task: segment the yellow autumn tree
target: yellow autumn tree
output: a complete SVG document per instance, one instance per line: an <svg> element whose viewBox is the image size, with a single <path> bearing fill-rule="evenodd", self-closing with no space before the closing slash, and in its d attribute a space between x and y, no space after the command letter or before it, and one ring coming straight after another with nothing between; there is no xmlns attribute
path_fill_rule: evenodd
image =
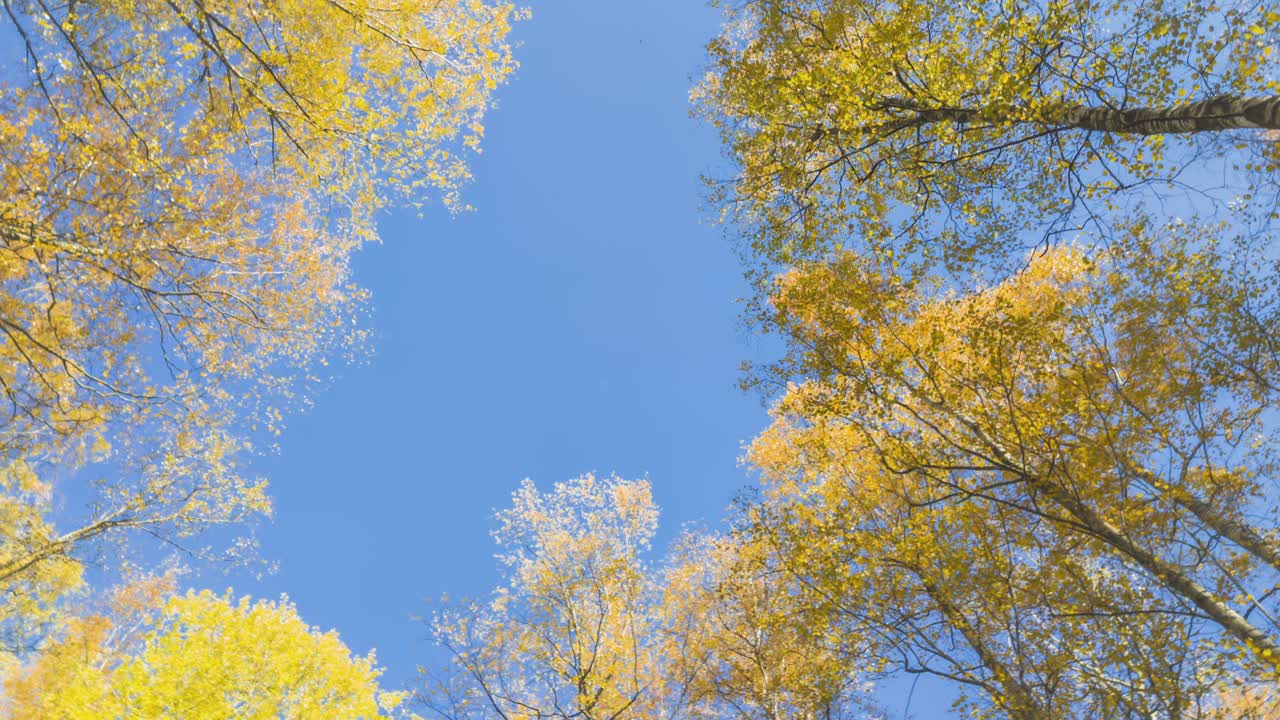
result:
<svg viewBox="0 0 1280 720"><path fill-rule="evenodd" d="M1280 12L1272 3L1194 0L974 0L754 0L725 3L725 31L709 46L711 66L694 95L704 115L719 128L738 175L718 185L716 198L739 223L756 258L768 264L816 257L836 247L857 248L891 265L967 273L975 263L1017 263L1024 248L1078 233L1107 234L1113 230L1113 210L1156 195L1183 215L1223 211L1228 203L1258 205L1254 228L1270 217L1277 157L1272 139L1280 120L1280 88L1273 62Z"/></svg>
<svg viewBox="0 0 1280 720"><path fill-rule="evenodd" d="M791 353L778 372L793 380L775 408L775 424L753 444L750 456L770 491L757 531L774 538L788 567L805 579L813 602L827 608L830 621L867 641L900 669L936 673L966 686L970 711L1020 718L1105 717L1215 717L1213 697L1225 686L1273 685L1280 676L1279 540L1276 530L1276 438L1266 418L1277 401L1277 356L1270 341L1280 308L1275 261L1253 252L1254 241L1229 242L1199 228L1133 226L1125 243L1105 252L1066 246L1029 259L1026 270L984 290L941 297L879 272L852 254L783 275L773 298L774 320L792 337Z"/></svg>
<svg viewBox="0 0 1280 720"><path fill-rule="evenodd" d="M434 619L435 636L452 661L427 676L420 704L435 716L452 720L477 719L646 720L650 718L835 720L865 716L868 668L847 666L838 640L808 625L794 577L768 560L767 546L705 533L686 533L662 563L645 560L659 515L648 482L585 475L541 493L527 480L514 495L514 506L498 514L497 539L506 579L487 602L468 602L446 609Z"/></svg>
<svg viewBox="0 0 1280 720"><path fill-rule="evenodd" d="M1226 688L1218 697L1218 707L1223 717L1233 720L1265 720L1280 714L1280 689L1273 687L1266 688Z"/></svg>
<svg viewBox="0 0 1280 720"><path fill-rule="evenodd" d="M661 657L669 688L679 688L687 700L679 716L701 720L755 719L766 720L847 720L879 717L869 696L879 668L860 637L844 633L804 589L803 581L790 566L781 564L770 538L752 537L745 531L724 536L692 531L682 536L667 559L663 582Z"/></svg>
<svg viewBox="0 0 1280 720"><path fill-rule="evenodd" d="M0 88L0 439L0 617L9 638L37 633L58 595L78 582L77 548L88 540L130 529L175 540L213 524L236 522L269 509L262 480L243 475L242 459L252 433L278 431L284 410L304 399L329 362L360 350L363 292L350 279L349 258L361 244L376 238L373 214L389 205L437 196L456 208L468 153L476 149L493 91L515 68L505 36L518 12L508 3L476 0L289 0L285 2L191 2L187 0L105 0L73 3L5 2L0 16L9 66ZM56 484L75 481L90 498L85 515L52 522L49 511Z"/></svg>
<svg viewBox="0 0 1280 720"><path fill-rule="evenodd" d="M267 602L203 592L173 594L171 582L151 580L117 593L108 613L72 620L57 641L46 647L33 663L12 671L6 680L7 715L17 720L52 718L286 718L300 720L339 718L380 718L400 703L400 695L380 691L373 656L355 658L334 632L322 632L302 621L289 601Z"/></svg>
<svg viewBox="0 0 1280 720"><path fill-rule="evenodd" d="M660 630L656 589L643 559L656 528L657 514L647 482L584 475L542 493L528 480L513 494L513 507L499 513L495 535L506 581L487 602L472 602L441 612L433 623L436 639L452 658L451 666L433 680L424 702L438 716L457 719L485 717L528 720L539 718L598 720L665 716L668 699L661 686L657 636Z"/></svg>
<svg viewBox="0 0 1280 720"><path fill-rule="evenodd" d="M1216 717L1232 687L1251 697L1275 682L1280 643L1274 416L1279 292L1273 235L1278 91L1272 56L1280 13L1267 3L1145 2L966 2L847 0L760 0L726 4L726 30L710 46L711 66L696 95L703 113L718 126L738 172L714 196L744 231L760 297L752 316L787 339L787 356L751 377L776 398L775 422L750 451L768 489L753 530L777 545L780 562L801 577L816 619L869 644L872 664L947 677L965 688L965 711L980 717Z"/></svg>

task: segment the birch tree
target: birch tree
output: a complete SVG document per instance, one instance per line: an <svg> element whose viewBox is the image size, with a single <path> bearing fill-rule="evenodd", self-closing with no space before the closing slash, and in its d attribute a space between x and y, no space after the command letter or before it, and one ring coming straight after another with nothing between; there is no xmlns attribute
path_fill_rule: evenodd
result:
<svg viewBox="0 0 1280 720"><path fill-rule="evenodd" d="M504 582L486 599L452 603L435 617L432 629L451 662L427 673L418 703L434 716L451 720L654 720L660 718L700 720L850 720L868 717L867 683L872 667L847 667L837 645L795 600L799 596L794 577L770 562L768 547L704 532L685 532L665 560L647 559L658 516L648 482L585 475L541 492L528 480L513 494L513 506L499 513L496 532Z"/></svg>
<svg viewBox="0 0 1280 720"><path fill-rule="evenodd" d="M711 67L696 94L701 110L720 128L737 176L717 185L713 195L741 231L759 293L751 317L785 337L786 356L750 376L775 402L775 424L750 450L768 493L755 523L833 624L871 644L873 656L904 672L933 672L960 684L970 714L1012 717L1215 717L1225 688L1243 685L1245 696L1275 681L1278 643L1275 442L1277 293L1274 238L1277 88L1271 58L1280 13L1266 3L1141 2L914 2L764 0L726 6L726 31L710 45Z"/></svg>

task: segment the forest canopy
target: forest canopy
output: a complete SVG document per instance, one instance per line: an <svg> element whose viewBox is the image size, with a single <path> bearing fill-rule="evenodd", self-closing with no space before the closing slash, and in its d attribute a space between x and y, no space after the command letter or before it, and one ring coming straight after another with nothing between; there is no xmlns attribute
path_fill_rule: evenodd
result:
<svg viewBox="0 0 1280 720"><path fill-rule="evenodd" d="M148 537L177 546L193 559L207 558L200 536L213 525L237 528L271 511L265 481L246 471L251 446L279 431L285 412L302 405L327 376L326 365L365 353L364 292L350 275L351 253L378 237L373 215L391 204L419 203L433 197L456 209L495 89L515 70L506 33L521 13L505 3L353 0L257 3L148 0L54 3L4 1L0 32L8 56L0 81L0 457L0 641L8 652L25 655L59 629L94 543ZM84 513L55 512L55 497L75 496Z"/></svg>
<svg viewBox="0 0 1280 720"><path fill-rule="evenodd" d="M738 174L715 184L714 198L737 229L759 292L751 313L758 326L785 339L785 356L748 377L773 403L774 422L748 452L766 488L746 537L764 537L841 635L866 639L859 651L896 672L933 674L961 686L960 712L1014 718L1247 716L1227 696L1275 698L1279 648L1276 439L1277 258L1274 236L1277 102L1273 52L1279 14L1265 5L1186 2L974 3L765 0L726 6L727 28L710 46L711 66L696 95L702 113L718 126Z"/></svg>
<svg viewBox="0 0 1280 720"><path fill-rule="evenodd" d="M1273 223L1280 217L1280 7L1251 0L712 0L722 22L692 88L692 114L716 132L725 162L708 171L706 200L743 262L742 330L773 355L747 366L741 383L769 406L742 450L746 488L723 515L664 534L658 527L658 482L588 472L546 487L524 480L493 518L498 578L489 593L439 601L421 628L438 645L406 687L393 690L375 655L301 619L306 602L203 589L200 572L246 562L254 522L274 512L268 486L253 462L332 379L334 367L370 353L369 292L352 267L358 250L380 240L384 210L470 210L463 193L499 92L517 69L512 31L529 13L502 0L0 0L0 296L0 717L431 718L446 720L870 720L910 714L917 680L946 691L955 716L1017 720L1268 720L1280 714L1280 259ZM494 416L525 409L543 355L600 362L650 341L620 313L628 343L548 348L561 325L591 324L538 296L564 290L571 308L612 302L575 284L590 266L566 266L533 234L536 256L488 252L472 266L412 267L414 334L441 332L441 316L473 328L464 342L442 332L431 349L459 360L432 387L461 386L467 407L416 407L402 386L386 391L383 417L346 416L344 423L383 427L418 414L439 422L381 431L381 444L413 443L416 463L465 432L491 453L560 442L559 407L536 410L548 426L508 439ZM618 26L609 57L577 56L635 95L616 108L599 80L561 79L555 122L576 137L540 156L618 194L638 215L667 213L625 155L593 157L597 113L628 114L606 133L625 144L647 112L637 77L655 72ZM338 578L366 577L370 597L434 568L472 538L386 543L372 556L354 541L423 498L466 517L475 473L432 481L430 496L410 493L423 468L375 485L372 457L343 479L339 503L376 495L381 514L335 513L323 532L352 545L322 563L361 567ZM541 184L562 167L518 167L540 190L522 223L551 217L565 237L591 223L589 201ZM532 289L480 311L515 261ZM673 383L677 365L655 365L626 384ZM676 428L693 399L637 421ZM630 426L592 415L585 421L644 446ZM439 296L421 292L443 274L461 282ZM667 249L637 274L685 261ZM438 315L420 306L453 293ZM581 414L561 385L554 401ZM497 400L475 383L509 389Z"/></svg>

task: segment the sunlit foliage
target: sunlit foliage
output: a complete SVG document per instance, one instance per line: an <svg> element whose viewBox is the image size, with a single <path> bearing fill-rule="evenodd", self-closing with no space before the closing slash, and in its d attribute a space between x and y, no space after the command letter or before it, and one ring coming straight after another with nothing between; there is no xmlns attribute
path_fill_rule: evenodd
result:
<svg viewBox="0 0 1280 720"><path fill-rule="evenodd" d="M324 378L324 364L361 350L363 292L350 279L349 258L358 246L377 237L373 214L390 204L438 196L454 207L494 89L515 68L505 37L516 12L509 4L462 0L289 0L285 2L204 2L145 0L51 3L4 1L0 34L13 62L0 80L0 492L0 621L14 650L39 633L55 599L79 581L76 549L86 541L124 528L177 540L212 524L234 523L270 509L262 480L244 475L242 460L251 436L278 431L284 412ZM84 514L53 523L50 499L74 479Z"/></svg>
<svg viewBox="0 0 1280 720"><path fill-rule="evenodd" d="M1233 692L1249 698L1277 680L1280 627L1275 413L1280 295L1273 238L1278 92L1272 57L1280 16L1268 3L1144 2L886 2L854 0L759 0L726 4L726 30L710 46L711 68L696 93L702 112L719 127L737 176L717 186L714 196L742 232L759 296L750 317L787 339L786 357L750 377L775 400L774 423L749 452L765 483L766 498L755 510L753 534L776 547L777 561L803 579L816 620L863 642L849 661L939 675L964 688L963 710L979 717L1213 717Z"/></svg>
<svg viewBox="0 0 1280 720"><path fill-rule="evenodd" d="M353 657L337 636L305 625L289 602L256 602L208 592L173 594L171 582L149 581L118 592L106 613L72 620L64 632L30 666L17 669L5 681L9 715L13 720L127 718L376 718L400 703L399 695L379 692L377 680L380 673L372 657Z"/></svg>
<svg viewBox="0 0 1280 720"><path fill-rule="evenodd" d="M937 673L970 686L976 713L986 706L1012 717L1096 717L1207 716L1216 687L1235 682L1274 682L1280 670L1280 607L1273 591L1280 577L1275 483L1277 439L1266 423L1276 398L1276 267L1187 227L1131 227L1130 250L1092 253L1066 246L1033 258L1024 272L980 292L935 299L869 269L854 255L783 275L774 298L775 320L794 340L784 374L795 379L775 408L775 423L750 450L771 493L758 530L783 546L784 563L803 577L840 625L868 640L902 669Z"/></svg>
<svg viewBox="0 0 1280 720"><path fill-rule="evenodd" d="M718 126L739 174L719 185L715 197L743 230L755 260L767 264L814 257L843 245L896 268L967 273L976 265L1016 263L1025 248L1085 231L1095 235L1112 233L1117 209L1157 194L1180 214L1218 212L1229 202L1259 204L1259 223L1269 219L1275 196L1276 149L1261 129L1280 127L1280 102L1273 58L1280 14L1270 3L1191 0L984 0L961 2L930 0L751 0L725 3L726 29L710 46L710 68L694 96L706 118ZM1215 158L1212 181L1200 182L1192 169L1204 157Z"/></svg>
<svg viewBox="0 0 1280 720"><path fill-rule="evenodd" d="M659 597L641 555L648 549L658 520L647 483L586 476L558 485L543 495L527 480L513 496L513 507L498 514L497 543L506 581L487 602L471 602L439 614L434 625L436 637L454 659L451 670L443 675L428 702L439 715L450 718L612 718L665 716L657 645Z"/></svg>
<svg viewBox="0 0 1280 720"><path fill-rule="evenodd" d="M445 718L632 720L655 718L809 720L862 717L866 704L863 667L849 668L829 644L836 640L809 627L792 577L765 562L765 549L702 533L686 533L668 559L657 566L645 560L658 518L648 482L586 475L541 493L527 480L514 495L514 507L499 513L498 541L505 580L489 600L455 604L434 618L435 637L453 658L448 667L429 672L421 703L434 716Z"/></svg>

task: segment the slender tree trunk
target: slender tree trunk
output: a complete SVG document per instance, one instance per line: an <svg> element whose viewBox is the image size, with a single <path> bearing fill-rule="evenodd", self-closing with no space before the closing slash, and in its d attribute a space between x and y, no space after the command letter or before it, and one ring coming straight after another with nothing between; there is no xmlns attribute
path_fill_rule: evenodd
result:
<svg viewBox="0 0 1280 720"><path fill-rule="evenodd" d="M68 553L74 545L97 536L117 527L132 524L127 520L122 520L113 515L63 535L0 565L0 582L6 582L35 565L54 556Z"/></svg>
<svg viewBox="0 0 1280 720"><path fill-rule="evenodd" d="M1075 129L1121 134L1155 135L1160 134L1180 134L1237 129L1280 129L1280 96L1242 97L1231 95L1222 95L1199 101L1157 108L1143 107L1126 109L1068 105L1037 120L1020 120L1015 122L1042 125L1052 128ZM982 121L998 123L1006 119L978 108L929 107L909 98L887 98L878 106L884 111L909 112L883 127L884 131L890 132L942 122L964 124ZM825 131L815 134L820 137Z"/></svg>
<svg viewBox="0 0 1280 720"><path fill-rule="evenodd" d="M1014 675L985 644L980 633L974 628L961 610L955 606L938 586L927 579L918 569L904 565L913 572L921 582L923 587L950 625L958 630L978 656L982 664L993 673L1001 689L1000 703L1011 716L1020 720L1045 720L1048 716L1036 699L1035 694Z"/></svg>
<svg viewBox="0 0 1280 720"><path fill-rule="evenodd" d="M1188 491L1179 488L1171 487L1162 493L1176 504L1189 511L1205 525L1277 570L1280 570L1280 546L1267 538L1254 527L1225 515ZM1169 488L1169 483L1161 483L1159 478L1149 471L1132 464L1128 464L1128 470L1149 485L1159 488L1161 484Z"/></svg>
<svg viewBox="0 0 1280 720"><path fill-rule="evenodd" d="M1101 516L1098 512L1053 480L1028 471L1013 456L976 426L969 424L980 441L987 445L995 459L1004 469L1022 476L1026 481L1064 510L1094 535L1132 560L1158 580L1163 586L1192 603L1229 633L1265 658L1280 658L1280 643L1261 630L1176 565L1169 563L1152 551L1136 542L1127 534Z"/></svg>
<svg viewBox="0 0 1280 720"><path fill-rule="evenodd" d="M1166 561L1133 540L1125 533L1103 518L1085 503L1077 499L1053 481L1026 475L1029 482L1070 514L1093 534L1132 560L1156 578L1166 587L1194 604L1230 634L1267 657L1280 657L1280 644L1218 598L1213 593L1187 574L1181 568Z"/></svg>
<svg viewBox="0 0 1280 720"><path fill-rule="evenodd" d="M1229 634L1243 643L1259 656L1274 664L1280 656L1280 643L1257 627L1176 565L1168 562L1151 550L1141 545L1060 484L1027 468L997 440L989 435L981 426L952 408L924 396L917 391L915 397L932 409L946 414L966 428L986 450L974 449L969 451L991 462L1001 469L1019 476L1068 514L1090 533L1133 561L1170 591L1195 605Z"/></svg>
<svg viewBox="0 0 1280 720"><path fill-rule="evenodd" d="M1149 135L1187 133L1236 129L1280 129L1280 96L1246 98L1229 95L1223 95L1200 101L1161 108L1136 108L1123 110L1104 108L1078 107L1068 110L1064 115L1062 124L1071 127L1113 133Z"/></svg>

